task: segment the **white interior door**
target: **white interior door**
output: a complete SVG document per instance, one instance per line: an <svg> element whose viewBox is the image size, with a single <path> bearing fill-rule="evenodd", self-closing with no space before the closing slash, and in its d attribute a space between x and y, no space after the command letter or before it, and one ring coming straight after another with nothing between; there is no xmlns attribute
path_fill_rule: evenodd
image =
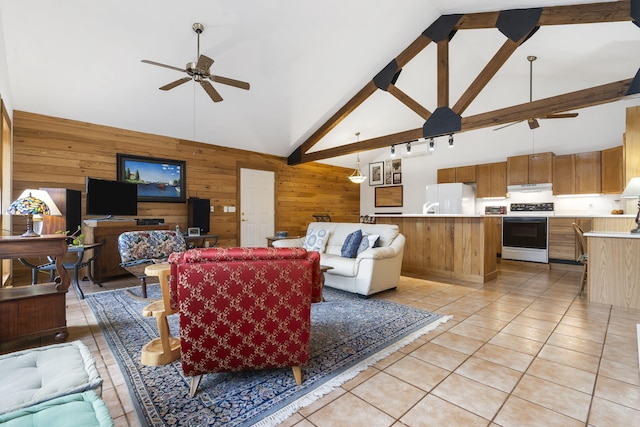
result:
<svg viewBox="0 0 640 427"><path fill-rule="evenodd" d="M240 173L240 189L241 193L240 198L240 238L242 247L263 247L267 246L266 237L274 235L275 213L275 172L260 170L241 168Z"/></svg>

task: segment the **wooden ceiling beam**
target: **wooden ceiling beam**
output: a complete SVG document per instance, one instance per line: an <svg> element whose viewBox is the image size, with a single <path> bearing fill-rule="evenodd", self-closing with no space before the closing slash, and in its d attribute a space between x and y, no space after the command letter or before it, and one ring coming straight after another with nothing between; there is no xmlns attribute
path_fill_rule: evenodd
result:
<svg viewBox="0 0 640 427"><path fill-rule="evenodd" d="M367 99L378 89L373 80L368 83L341 108L334 114L297 148L295 152L289 156L288 164L295 164L299 163L299 157L311 148ZM431 43L431 39L421 34L421 35L397 56L395 60L397 64L398 69L401 69L419 53Z"/></svg>
<svg viewBox="0 0 640 427"><path fill-rule="evenodd" d="M544 7L538 22L539 26L631 21L631 0L563 6ZM307 152L379 88L371 81L355 95L323 124L289 156L288 165L324 159L357 151L350 148L345 151L338 147L313 153L305 154ZM514 46L506 42L460 98L452 110L460 115L477 96L513 52ZM449 101L448 44L445 40L438 43L438 106L446 105ZM500 12L485 12L461 15L457 20L454 30L469 29L495 28ZM395 58L398 72L403 67L432 42L430 38L422 34ZM514 121L499 117L494 111L463 119L462 131ZM423 117L432 113L390 83L392 95ZM381 146L404 142L397 139L402 139L408 134L413 135L415 129L390 136L373 139L374 145L382 141ZM361 141L363 151L379 147L367 147L366 141ZM484 125L474 124L474 120L491 123ZM538 116L549 114L549 110L539 114L528 114ZM575 106L568 109L582 108ZM332 152L339 154L325 155Z"/></svg>
<svg viewBox="0 0 640 427"><path fill-rule="evenodd" d="M558 113L607 103L619 100L624 97L634 78L624 80L552 97L463 118L461 132L468 131L526 120L532 117L542 117L551 113ZM302 163L327 159L358 152L382 148L417 140L422 138L422 128L418 128L387 135L345 145L310 153L303 155Z"/></svg>
<svg viewBox="0 0 640 427"><path fill-rule="evenodd" d="M450 89L449 80L449 39L445 39L437 43L437 107L449 107L449 87Z"/></svg>
<svg viewBox="0 0 640 427"><path fill-rule="evenodd" d="M562 25L588 23L619 22L631 20L630 11L630 0L621 0L621 1L562 6L544 7L539 22L539 26L554 25ZM456 30L469 29L481 29L494 28L499 15L498 11L493 12L488 12L465 14L458 22L456 26Z"/></svg>
<svg viewBox="0 0 640 427"><path fill-rule="evenodd" d="M499 69L503 66L524 40L514 43L511 39L507 39L503 45L488 63L459 99L452 109L456 113L461 115L495 75Z"/></svg>
<svg viewBox="0 0 640 427"><path fill-rule="evenodd" d="M407 94L392 84L388 87L387 92L389 93L416 113L426 120L430 117L432 113L412 98Z"/></svg>
<svg viewBox="0 0 640 427"><path fill-rule="evenodd" d="M467 131L525 120L530 118L543 117L549 114L563 112L612 102L623 98L634 78L624 80L560 95L489 112L462 118L462 131Z"/></svg>

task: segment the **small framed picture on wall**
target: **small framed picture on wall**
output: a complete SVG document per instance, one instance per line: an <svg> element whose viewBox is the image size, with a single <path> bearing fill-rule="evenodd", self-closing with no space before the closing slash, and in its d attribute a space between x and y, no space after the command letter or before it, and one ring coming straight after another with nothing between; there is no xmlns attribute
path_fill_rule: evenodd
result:
<svg viewBox="0 0 640 427"><path fill-rule="evenodd" d="M384 182L384 162L369 163L369 185L371 186L382 185Z"/></svg>
<svg viewBox="0 0 640 427"><path fill-rule="evenodd" d="M400 172L395 172L392 174L393 178L392 181L393 185L397 185L402 183L402 173Z"/></svg>

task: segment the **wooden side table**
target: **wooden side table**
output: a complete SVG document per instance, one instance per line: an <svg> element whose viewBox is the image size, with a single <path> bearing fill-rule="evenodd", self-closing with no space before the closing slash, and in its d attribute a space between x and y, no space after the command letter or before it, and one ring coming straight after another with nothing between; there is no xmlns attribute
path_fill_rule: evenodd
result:
<svg viewBox="0 0 640 427"><path fill-rule="evenodd" d="M162 292L162 299L153 302L145 307L142 312L143 316L156 318L159 336L143 346L141 353L141 363L148 366L157 366L167 364L176 360L180 357L180 339L172 336L171 335L168 323L167 316L176 313L170 306L170 297L168 285L168 277L170 273L170 265L166 263L148 265L145 269L146 276L158 276Z"/></svg>
<svg viewBox="0 0 640 427"><path fill-rule="evenodd" d="M41 337L48 335L55 336L56 341L64 341L68 336L66 321L66 296L70 283L69 275L62 265L62 257L67 251L66 235L43 235L39 237L28 238L17 236L0 236L0 259L48 256L56 257L55 263L60 282L39 285L10 288L0 288L0 342L21 338Z"/></svg>

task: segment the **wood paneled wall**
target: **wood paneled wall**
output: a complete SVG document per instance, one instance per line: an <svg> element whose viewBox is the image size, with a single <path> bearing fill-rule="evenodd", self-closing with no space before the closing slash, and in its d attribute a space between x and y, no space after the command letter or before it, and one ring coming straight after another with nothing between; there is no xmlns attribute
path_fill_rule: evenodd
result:
<svg viewBox="0 0 640 427"><path fill-rule="evenodd" d="M216 211L211 214L210 233L220 235L219 246L234 246L239 244L239 209L234 213L223 213L223 206L239 206L238 186L240 166L276 171L276 230L286 230L292 235L304 234L308 223L314 220L313 213L329 213L334 221L358 222L360 213L360 188L347 180L350 169L314 163L288 167L285 158L156 135L143 133L14 110L13 171L13 198L26 188L63 187L82 191L82 211L85 218L85 176L116 180L116 154L121 153L186 161L187 196L209 198ZM168 225L178 224L185 230L187 225L187 205L182 203L145 202L138 205L138 218L164 218ZM22 226L20 221L15 221L14 229Z"/></svg>

